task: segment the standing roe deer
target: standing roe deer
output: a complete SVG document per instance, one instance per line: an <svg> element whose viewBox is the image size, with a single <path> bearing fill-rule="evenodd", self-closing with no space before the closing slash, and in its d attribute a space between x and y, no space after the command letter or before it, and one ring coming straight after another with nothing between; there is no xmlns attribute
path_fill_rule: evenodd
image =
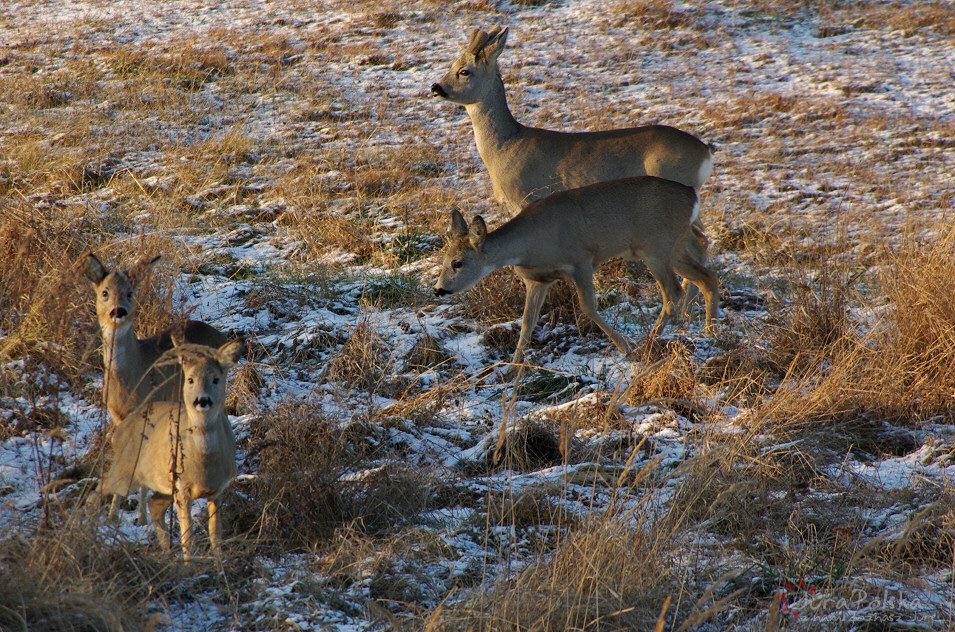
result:
<svg viewBox="0 0 955 632"><path fill-rule="evenodd" d="M142 258L128 270L108 270L93 253L88 253L82 263L85 276L92 282L96 296L96 309L103 345L104 384L103 395L105 405L114 424L119 424L135 408L146 401L176 401L181 395L178 365L154 366L162 354L173 347L170 329L149 338L139 339L135 332L136 305L135 292L146 275L158 261L158 256L152 259ZM218 348L228 340L227 336L205 323L190 320L186 322L184 330L185 341ZM146 524L146 507L145 496L141 494L139 508L140 523ZM115 497L110 509L110 516L115 517L118 506Z"/></svg>
<svg viewBox="0 0 955 632"><path fill-rule="evenodd" d="M512 266L525 285L526 295L520 335L511 363L520 364L550 285L558 279L569 277L575 284L582 309L611 339L622 354L629 355L634 347L597 313L593 282L594 269L601 263L615 256L644 262L659 286L663 299L661 313L649 334L652 339L675 315L674 303L683 292L674 275L674 270L702 290L706 305L706 327L711 330L718 311L718 279L688 249L691 223L697 219L698 201L694 188L648 175L595 184L558 193L532 203L505 224L489 234L482 216L476 216L469 227L458 210L451 213L450 241L434 291L438 296L465 291L499 267Z"/></svg>
<svg viewBox="0 0 955 632"><path fill-rule="evenodd" d="M193 499L204 498L208 500L209 532L212 548L218 550L220 535L217 499L236 475L236 441L224 407L227 371L240 359L244 346L243 340L234 340L217 349L195 344L182 344L164 354L164 362L180 364L184 376L180 401L147 401L130 413L113 433L114 462L101 481L100 494L126 495L134 483L155 491L148 503L152 524L164 549L168 549L170 543L164 520L171 503L174 499L179 520L184 561L190 559L192 533L191 524L191 507Z"/></svg>
<svg viewBox="0 0 955 632"><path fill-rule="evenodd" d="M685 132L669 126L656 125L591 132L568 133L524 126L515 120L508 107L504 87L497 60L505 45L509 29L496 27L489 32L475 29L465 52L453 63L449 72L430 88L434 95L465 106L471 121L478 151L487 168L492 184L494 197L513 216L530 202L554 193L595 183L636 176L649 175L675 181L698 190L712 170L714 147ZM696 261L706 262L707 241L700 218L696 216L688 246ZM684 283L687 301L694 291Z"/></svg>

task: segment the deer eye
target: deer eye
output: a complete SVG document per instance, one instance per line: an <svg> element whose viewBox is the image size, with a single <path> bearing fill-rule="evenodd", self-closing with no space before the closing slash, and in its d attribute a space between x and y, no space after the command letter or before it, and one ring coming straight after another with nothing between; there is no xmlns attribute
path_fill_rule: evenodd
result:
<svg viewBox="0 0 955 632"><path fill-rule="evenodd" d="M463 261L459 260L452 262L451 266L453 270L460 270L463 266Z"/></svg>
<svg viewBox="0 0 955 632"><path fill-rule="evenodd" d="M127 293L127 298L130 299L133 297L133 293L134 292L130 291L128 292Z"/></svg>
<svg viewBox="0 0 955 632"><path fill-rule="evenodd" d="M220 381L218 377L214 377L212 381L215 385L219 384L219 380Z"/></svg>
<svg viewBox="0 0 955 632"><path fill-rule="evenodd" d="M194 378L190 377L188 378L187 379L187 383L191 385L192 384L194 384Z"/></svg>
<svg viewBox="0 0 955 632"><path fill-rule="evenodd" d="M104 299L108 298L109 294L109 293L107 290L103 290L101 294L101 297Z"/></svg>
<svg viewBox="0 0 955 632"><path fill-rule="evenodd" d="M471 73L469 69L465 68L461 68L458 72L458 76L466 77L470 75Z"/></svg>

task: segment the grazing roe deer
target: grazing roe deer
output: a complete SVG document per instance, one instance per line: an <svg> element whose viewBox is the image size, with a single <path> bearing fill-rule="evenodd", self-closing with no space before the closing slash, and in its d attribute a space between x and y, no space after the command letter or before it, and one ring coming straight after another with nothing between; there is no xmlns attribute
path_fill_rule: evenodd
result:
<svg viewBox="0 0 955 632"><path fill-rule="evenodd" d="M669 126L656 125L591 132L568 133L524 126L515 119L508 108L504 85L497 62L506 42L509 29L496 27L489 32L477 29L472 32L470 43L445 76L430 88L434 95L465 106L471 121L478 151L487 168L492 183L494 198L513 216L530 202L554 193L595 183L636 176L649 175L675 181L699 189L712 170L714 147L685 132ZM693 223L693 234L687 245L697 261L706 262L708 241L698 216ZM684 283L688 301L695 291Z"/></svg>
<svg viewBox="0 0 955 632"><path fill-rule="evenodd" d="M181 396L178 366L154 367L161 354L173 347L170 329L151 337L140 340L135 333L136 306L135 293L140 284L159 258L141 258L128 270L108 270L93 253L88 253L81 262L85 276L92 282L96 296L96 309L103 345L104 384L103 395L105 405L114 424L119 424L135 408L146 401L176 401ZM185 341L218 348L228 340L227 336L205 323L190 320L185 323L184 332ZM139 510L140 523L146 524L146 509L145 496L141 495ZM118 503L114 497L109 516L115 517Z"/></svg>
<svg viewBox="0 0 955 632"><path fill-rule="evenodd" d="M688 249L691 223L697 219L698 201L694 188L648 175L595 184L555 194L532 203L505 224L489 233L481 216L476 216L469 227L457 210L451 212L450 240L434 290L437 296L466 291L491 272L503 266L512 266L525 285L526 295L520 335L511 363L520 364L549 288L557 279L570 278L575 284L582 309L610 338L622 354L629 355L633 349L632 344L597 313L593 282L595 267L613 257L644 261L664 296L661 312L650 333L651 340L676 314L674 303L683 292L674 275L674 270L702 290L706 304L706 327L711 330L718 311L718 279Z"/></svg>
<svg viewBox="0 0 955 632"><path fill-rule="evenodd" d="M126 495L134 483L155 491L149 502L150 518L164 549L169 549L170 541L164 520L171 503L175 500L180 526L183 556L186 561L190 560L192 533L191 506L194 499L205 497L208 501L209 531L212 548L218 550L220 538L217 499L236 475L236 441L224 407L227 371L239 360L244 348L243 340L234 340L217 349L195 344L183 344L165 353L163 360L181 365L183 376L181 401L147 401L129 414L115 430L113 436L114 462L101 481L100 494Z"/></svg>

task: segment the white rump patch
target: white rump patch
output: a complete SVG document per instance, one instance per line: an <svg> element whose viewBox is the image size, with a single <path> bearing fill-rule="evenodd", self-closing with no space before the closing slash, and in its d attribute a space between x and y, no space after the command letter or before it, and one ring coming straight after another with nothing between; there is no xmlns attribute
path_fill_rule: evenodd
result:
<svg viewBox="0 0 955 632"><path fill-rule="evenodd" d="M701 164L698 173L698 188L702 185L712 172L713 164L713 160L712 151L707 150L707 156Z"/></svg>

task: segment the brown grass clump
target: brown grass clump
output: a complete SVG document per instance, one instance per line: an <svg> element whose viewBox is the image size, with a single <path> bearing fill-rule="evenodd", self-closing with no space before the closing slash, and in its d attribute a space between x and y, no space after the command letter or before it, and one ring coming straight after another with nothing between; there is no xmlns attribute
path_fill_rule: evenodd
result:
<svg viewBox="0 0 955 632"><path fill-rule="evenodd" d="M793 329L802 322L808 337L800 346L798 337L792 337L794 353L784 385L760 412L768 419L784 419L789 422L844 421L868 414L884 419L910 423L936 416L952 419L955 409L951 394L955 391L955 285L955 237L950 235L929 246L909 245L887 256L882 276L882 285L889 302L864 336L853 334L840 293L830 294L831 299L808 303L818 309L794 310Z"/></svg>
<svg viewBox="0 0 955 632"><path fill-rule="evenodd" d="M340 429L311 406L291 404L268 411L253 421L250 431L251 435L250 459L257 464L258 474L249 492L260 516L259 524L255 526L257 536L267 544L280 543L293 547L307 547L330 536L346 516L338 480L344 471L349 454Z"/></svg>
<svg viewBox="0 0 955 632"><path fill-rule="evenodd" d="M499 580L488 590L432 616L433 630L512 631L536 630L542 632L591 629L608 630L648 630L653 628L671 585L671 578L661 553L642 526L611 514L592 517L567 533L552 554L532 564L512 577Z"/></svg>
<svg viewBox="0 0 955 632"><path fill-rule="evenodd" d="M25 205L4 207L0 216L0 328L9 334L0 345L0 358L17 358L30 354L72 382L85 370L95 350L94 345L97 339L95 317L87 319L82 310L91 293L74 264L88 247L88 235L97 229L84 215L75 216L56 209L44 210Z"/></svg>
<svg viewBox="0 0 955 632"><path fill-rule="evenodd" d="M490 469L497 467L520 471L534 471L559 464L563 458L558 438L553 431L541 423L531 420L523 420L512 430L505 430L494 450L488 452L485 465Z"/></svg>
<svg viewBox="0 0 955 632"><path fill-rule="evenodd" d="M362 228L355 225L354 221L348 218L319 211L310 212L287 212L283 217L283 221L304 240L311 258L320 258L328 248L338 248L361 257L369 257L374 249L374 244L366 235L370 232L366 227Z"/></svg>
<svg viewBox="0 0 955 632"><path fill-rule="evenodd" d="M646 370L638 374L631 383L625 395L625 402L631 405L640 405L650 402L664 400L686 400L692 398L698 382L695 376L696 367L689 349L679 342L669 342L663 351L663 357L648 366Z"/></svg>
<svg viewBox="0 0 955 632"><path fill-rule="evenodd" d="M362 389L373 389L380 383L388 360L387 350L381 338L375 331L369 321L363 320L354 327L344 345L326 366L325 375L327 380L346 382Z"/></svg>
<svg viewBox="0 0 955 632"><path fill-rule="evenodd" d="M146 624L144 610L139 604L151 595L150 584L156 586L169 569L150 556L105 542L96 534L94 526L81 523L71 523L58 530L27 538L15 535L0 542L0 630L44 630L52 632L72 632L78 630L93 630L105 632L140 629Z"/></svg>

